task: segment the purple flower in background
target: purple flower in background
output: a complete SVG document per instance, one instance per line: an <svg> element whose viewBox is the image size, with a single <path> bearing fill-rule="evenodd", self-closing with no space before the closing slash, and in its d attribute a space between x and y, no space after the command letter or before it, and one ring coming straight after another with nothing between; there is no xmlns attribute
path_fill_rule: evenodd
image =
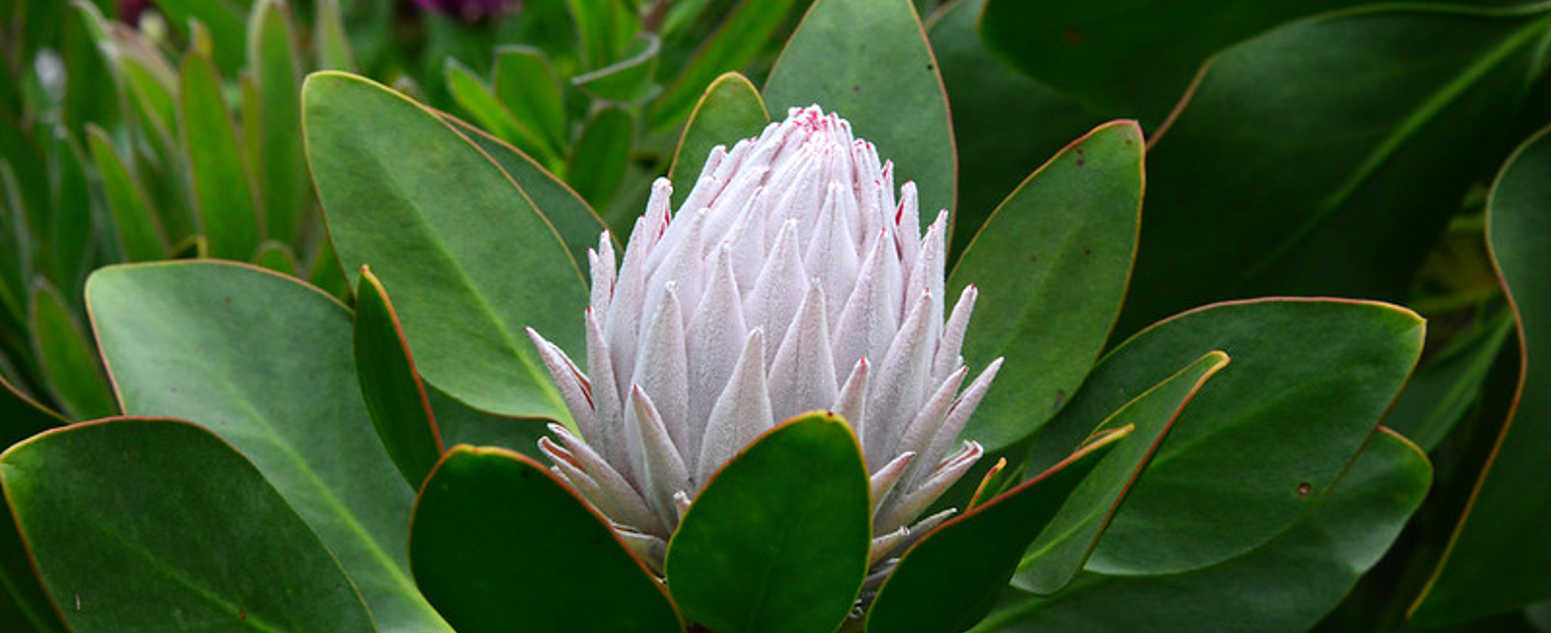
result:
<svg viewBox="0 0 1551 633"><path fill-rule="evenodd" d="M424 10L438 12L454 16L470 22L494 16L509 9L518 4L518 0L415 0L416 4Z"/></svg>
<svg viewBox="0 0 1551 633"><path fill-rule="evenodd" d="M134 25L138 23L139 17L143 11L151 6L151 0L118 0L117 4L119 20L127 24Z"/></svg>

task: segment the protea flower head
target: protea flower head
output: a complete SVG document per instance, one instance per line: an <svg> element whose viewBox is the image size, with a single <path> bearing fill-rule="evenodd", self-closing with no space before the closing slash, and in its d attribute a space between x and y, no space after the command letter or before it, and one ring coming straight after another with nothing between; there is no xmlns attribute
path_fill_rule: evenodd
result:
<svg viewBox="0 0 1551 633"><path fill-rule="evenodd" d="M815 409L832 410L848 421L861 443L871 479L874 520L874 577L887 572L891 555L951 514L951 510L911 523L983 455L979 443L955 441L1001 365L998 358L968 385L960 347L978 291L970 285L944 319L945 210L921 234L916 186L906 181L896 200L892 162L880 162L874 144L853 138L849 122L812 105L768 126L758 138L714 148L678 214L670 213L671 184L664 178L654 184L646 210L635 225L619 268L607 233L589 255L592 295L585 315L587 375L554 345L528 330L582 435L552 424L558 443L545 437L539 444L557 473L614 523L617 532L651 564L659 566L680 516L717 469L779 421Z"/></svg>

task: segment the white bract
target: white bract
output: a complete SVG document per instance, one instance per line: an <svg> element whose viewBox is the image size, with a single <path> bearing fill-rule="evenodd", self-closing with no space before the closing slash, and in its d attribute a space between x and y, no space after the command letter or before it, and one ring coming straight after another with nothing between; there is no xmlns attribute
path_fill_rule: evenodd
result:
<svg viewBox="0 0 1551 633"><path fill-rule="evenodd" d="M592 297L585 318L587 375L554 344L528 329L582 436L552 424L558 443L545 437L539 444L557 473L611 521L624 540L660 569L667 541L690 503L720 467L778 422L811 410L831 410L846 419L860 440L872 481L874 577L887 572L893 555L953 512L949 510L911 523L983 455L980 444L956 440L1002 363L998 358L961 391L968 372L959 351L978 291L968 286L944 319L945 210L921 234L915 183L905 182L896 201L892 162L881 163L872 143L852 137L849 122L812 105L766 127L760 137L713 149L678 214L669 214L671 186L665 178L654 183L645 214L635 224L619 268L607 233L589 255Z"/></svg>

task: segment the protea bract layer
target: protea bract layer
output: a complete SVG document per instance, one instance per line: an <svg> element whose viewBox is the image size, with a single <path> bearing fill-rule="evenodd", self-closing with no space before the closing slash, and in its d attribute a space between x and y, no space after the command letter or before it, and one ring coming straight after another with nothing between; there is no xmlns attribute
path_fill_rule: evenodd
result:
<svg viewBox="0 0 1551 633"><path fill-rule="evenodd" d="M945 210L922 233L915 184L906 181L895 196L893 165L880 160L873 144L853 137L849 123L812 105L768 126L759 137L712 150L692 191L676 214L670 210L671 185L665 178L655 182L644 214L636 222L619 267L607 233L589 255L592 295L585 315L587 372L536 332L529 331L582 436L557 425L540 444L559 474L614 523L616 530L652 564L660 564L669 538L689 504L718 468L779 421L820 408L843 415L859 438L872 482L875 571L885 573L891 556L953 511L915 519L983 455L980 444L956 439L1000 367L998 358L971 382L959 351L978 292L970 285L944 315Z"/></svg>

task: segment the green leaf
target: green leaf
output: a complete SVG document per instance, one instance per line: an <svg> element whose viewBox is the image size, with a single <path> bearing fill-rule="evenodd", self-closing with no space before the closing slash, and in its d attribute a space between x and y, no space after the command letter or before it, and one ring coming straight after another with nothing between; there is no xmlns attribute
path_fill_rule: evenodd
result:
<svg viewBox="0 0 1551 633"><path fill-rule="evenodd" d="M307 281L335 298L343 300L349 297L351 289L335 253L333 246L328 240L323 240L316 248L311 262L308 268Z"/></svg>
<svg viewBox="0 0 1551 633"><path fill-rule="evenodd" d="M565 0L578 34L582 64L585 69L600 68L621 59L640 26L638 16L621 0Z"/></svg>
<svg viewBox="0 0 1551 633"><path fill-rule="evenodd" d="M63 633L67 631L58 611L54 608L35 572L32 560L23 542L11 510L7 507L0 514L0 624L6 630L21 633Z"/></svg>
<svg viewBox="0 0 1551 633"><path fill-rule="evenodd" d="M399 476L371 425L356 378L351 350L351 312L323 293L293 279L245 264L218 262L169 262L115 266L97 270L87 283L88 304L105 359L128 415L169 415L198 420L245 455L323 541L361 591L382 633L450 632L415 588L409 572L405 542L414 491Z"/></svg>
<svg viewBox="0 0 1551 633"><path fill-rule="evenodd" d="M45 151L52 165L51 202L41 230L43 238L45 270L55 284L71 295L77 295L86 275L88 250L91 245L92 213L89 186L81 152L63 127L50 130L51 138L45 143Z"/></svg>
<svg viewBox="0 0 1551 633"><path fill-rule="evenodd" d="M168 249L167 240L150 202L142 187L123 161L106 133L100 128L89 124L86 129L89 148L98 174L102 181L108 208L116 235L129 261L143 261L160 259L166 256Z"/></svg>
<svg viewBox="0 0 1551 633"><path fill-rule="evenodd" d="M804 107L814 103L851 121L855 136L875 143L880 157L893 160L897 182L917 181L923 217L931 217L937 209L949 209L951 220L957 194L957 159L946 97L937 66L911 0L816 0L780 55L764 87L764 101L778 116L790 107Z"/></svg>
<svg viewBox="0 0 1551 633"><path fill-rule="evenodd" d="M705 94L713 91L718 82L729 73L740 71L753 62L776 31L782 26L795 0L743 0L725 17L653 103L647 117L649 129L654 132L670 129L693 115L692 108L698 109L705 100Z"/></svg>
<svg viewBox="0 0 1551 633"><path fill-rule="evenodd" d="M696 103L680 136L668 174L673 185L672 208L679 208L687 197L697 180L707 157L716 145L730 146L740 139L758 136L771 120L758 91L748 79L737 73L729 72L718 77L709 85Z"/></svg>
<svg viewBox="0 0 1551 633"><path fill-rule="evenodd" d="M179 109L183 142L188 159L200 220L214 257L246 261L255 254L262 231L244 157L239 148L235 131L221 92L220 79L209 59L190 51L184 58L180 76Z"/></svg>
<svg viewBox="0 0 1551 633"><path fill-rule="evenodd" d="M1117 334L1125 335L1163 316L1209 301L1267 295L1355 296L1389 300L1406 300L1414 274L1469 190L1511 146L1509 122L1519 110L1527 82L1536 77L1538 44L1551 26L1551 8L1540 5L1537 12L1384 4L1325 15L1285 25L1220 52L1206 64L1176 115L1150 138L1147 220L1143 223L1136 271ZM1266 77L1276 77L1275 89L1267 89Z"/></svg>
<svg viewBox="0 0 1551 633"><path fill-rule="evenodd" d="M515 117L505 104L501 102L486 84L471 71L453 58L448 58L444 66L444 74L448 89L459 106L466 110L483 126L502 139L523 147L526 151L548 157L552 156L543 138L526 124Z"/></svg>
<svg viewBox="0 0 1551 633"><path fill-rule="evenodd" d="M1436 354L1413 374L1385 421L1386 425L1412 440L1425 451L1432 452L1477 401L1490 369L1510 334L1515 331L1511 310L1503 309L1494 316L1477 325L1474 330Z"/></svg>
<svg viewBox="0 0 1551 633"><path fill-rule="evenodd" d="M844 419L816 411L782 423L739 453L708 481L686 513L669 544L665 566L669 591L688 619L718 633L828 633L837 629L852 608L867 569L871 532L868 474L856 439Z"/></svg>
<svg viewBox="0 0 1551 633"><path fill-rule="evenodd" d="M580 349L582 332L575 322L587 302L583 276L554 228L530 205L516 185L489 157L425 108L380 85L352 75L324 71L310 76L302 91L308 154L334 246L345 269L353 272L369 262L377 276L395 288L395 302L423 378L473 406L498 413L567 419L565 408L535 352L521 334L522 327L532 326L566 349Z"/></svg>
<svg viewBox="0 0 1551 633"><path fill-rule="evenodd" d="M983 618L1013 573L1017 556L1059 512L1065 501L1114 447L1131 433L1131 428L1124 427L1095 436L1094 440L1039 475L943 524L909 549L882 587L866 618L867 633L958 633Z"/></svg>
<svg viewBox="0 0 1551 633"><path fill-rule="evenodd" d="M444 446L462 444L501 447L542 461L548 459L537 447L539 438L549 434L547 426L551 421L543 418L525 418L500 415L476 409L459 401L439 390L433 385L426 384L426 388L431 410Z"/></svg>
<svg viewBox="0 0 1551 633"><path fill-rule="evenodd" d="M1133 0L1122 8L1095 3L1028 2L1023 0L990 0L977 20L980 32L987 46L1034 78L1106 111L1127 113L1145 120L1149 128L1161 121L1188 86L1198 67L1208 56L1243 39L1284 22L1323 11L1358 4L1350 0L1318 0L1294 2L1262 2L1251 0Z"/></svg>
<svg viewBox="0 0 1551 633"><path fill-rule="evenodd" d="M77 322L65 300L53 286L39 279L31 292L30 332L44 381L70 419L81 420L117 415L119 411L108 383L99 365L96 350Z"/></svg>
<svg viewBox="0 0 1551 633"><path fill-rule="evenodd" d="M169 23L180 33L189 34L191 21L196 21L209 29L214 60L223 72L234 75L243 68L245 32L242 9L252 0L156 0L156 8L166 16Z"/></svg>
<svg viewBox="0 0 1551 633"><path fill-rule="evenodd" d="M652 79L656 71L660 49L660 40L655 34L643 33L633 40L624 59L604 67L573 77L571 83L594 98L619 103L634 103L648 96L653 86Z"/></svg>
<svg viewBox="0 0 1551 633"><path fill-rule="evenodd" d="M1133 428L1135 437L1098 464L1092 476L1086 478L1034 541L1020 562L1013 584L1018 588L1042 594L1053 593L1066 585L1082 568L1132 485L1149 463L1151 458L1187 405L1212 376L1229 364L1230 360L1226 353L1210 352L1128 403L1103 422L1095 432L1123 428Z"/></svg>
<svg viewBox="0 0 1551 633"><path fill-rule="evenodd" d="M409 485L418 488L441 457L443 448L425 389L418 375L396 313L385 289L367 267L363 267L358 277L353 335L353 346L356 370L361 392L374 427L387 452Z"/></svg>
<svg viewBox="0 0 1551 633"><path fill-rule="evenodd" d="M1424 322L1410 310L1376 302L1320 299L1264 299L1206 306L1156 324L1125 341L1101 359L1075 397L1036 439L1031 467L1038 468L1059 458L1121 405L1210 349L1225 351L1234 361L1202 388L1170 432L1116 514L1087 567L1091 571L1121 575L1177 573L1213 565L1265 544L1292 523L1337 479L1390 406L1416 362L1423 342Z"/></svg>
<svg viewBox="0 0 1551 633"><path fill-rule="evenodd" d="M508 107L515 117L537 132L553 156L563 155L569 143L569 133L561 83L543 52L533 47L516 45L504 45L496 48L492 71L492 87L497 97ZM553 169L562 166L557 164L549 166Z"/></svg>
<svg viewBox="0 0 1551 633"><path fill-rule="evenodd" d="M1421 626L1439 626L1515 609L1551 597L1551 578L1543 572L1551 563L1551 546L1544 538L1544 514L1538 510L1551 502L1551 489L1545 485L1547 474L1545 448L1551 440L1551 427L1544 423L1551 409L1551 335L1546 326L1551 320L1551 277L1545 264L1545 245L1551 238L1551 157L1551 128L1545 128L1523 143L1503 165L1487 198L1487 234L1491 255L1507 289L1518 332L1520 374L1513 406L1438 569L1413 608L1412 619Z"/></svg>
<svg viewBox="0 0 1551 633"><path fill-rule="evenodd" d="M654 576L622 544L600 516L537 461L502 449L456 446L433 470L416 505L411 531L411 555L415 578L424 592L460 633L500 633L514 630L594 632L639 631L645 633L683 632L682 620Z"/></svg>
<svg viewBox="0 0 1551 633"><path fill-rule="evenodd" d="M596 247L601 233L607 228L603 221L581 196L528 155L485 132L451 116L443 116L444 120L466 135L510 176L537 210L555 227L575 261L587 261L587 251Z"/></svg>
<svg viewBox="0 0 1551 633"><path fill-rule="evenodd" d="M20 531L59 612L75 633L120 633L170 630L286 631L328 633L373 632L372 619L359 594L321 541L253 465L228 444L202 428L176 419L114 418L50 432L14 446L0 456L0 480Z"/></svg>
<svg viewBox="0 0 1551 633"><path fill-rule="evenodd" d="M267 240L260 244L259 252L254 259L254 263L260 266L287 276L296 276L298 267L296 257L289 246L277 241Z"/></svg>
<svg viewBox="0 0 1551 633"><path fill-rule="evenodd" d="M316 0L316 13L314 21L314 49L317 53L318 68L348 71L354 71L356 67L353 52L343 24L338 0Z"/></svg>
<svg viewBox="0 0 1551 633"><path fill-rule="evenodd" d="M606 208L618 190L628 164L635 124L632 116L623 108L608 106L596 111L583 126L580 136L571 149L566 168L567 182L594 208Z"/></svg>
<svg viewBox="0 0 1551 633"><path fill-rule="evenodd" d="M972 366L982 366L1003 355L1011 360L971 420L963 436L976 439L992 451L1008 447L1040 428L1079 386L1101 351L1120 308L1136 247L1135 237L1140 218L1144 177L1142 133L1134 122L1118 121L1103 125L1079 139L1026 178L986 221L948 277L949 297L956 297L969 283L984 282L975 306L981 315L1001 315L995 319L981 317L969 328L964 344L964 359ZM1172 365L1171 372L1212 347L1206 347ZM1070 446L1055 447L1064 453Z"/></svg>
<svg viewBox="0 0 1551 633"><path fill-rule="evenodd" d="M120 103L117 98L115 81L103 81L112 72L107 58L97 44L97 26L93 22L94 18L80 11L57 10L64 16L59 44L66 71L64 101L61 105L61 117L75 139L84 136L86 125L91 122L111 126L118 122Z"/></svg>
<svg viewBox="0 0 1551 633"><path fill-rule="evenodd" d="M1134 631L1209 633L1299 633L1310 630L1384 554L1428 492L1432 472L1424 453L1399 435L1382 428L1368 442L1347 473L1284 532L1263 546L1201 570L1158 576L1114 576L1087 573L1061 593L1044 597L1011 590L996 609L972 633L1033 633L1037 632L1104 633Z"/></svg>
<svg viewBox="0 0 1551 633"><path fill-rule="evenodd" d="M0 375L0 420L5 420L0 425L0 446L8 447L26 438L46 430L69 423L67 419L46 407L20 391Z"/></svg>
<svg viewBox="0 0 1551 633"><path fill-rule="evenodd" d="M248 65L260 97L258 112L245 111L244 123L257 120L262 132L260 148L247 148L260 159L252 166L264 206L264 224L268 237L290 243L297 240L304 221L310 214L312 203L311 185L306 172L303 154L299 104L301 61L290 11L282 0L256 0L248 24Z"/></svg>
<svg viewBox="0 0 1551 633"><path fill-rule="evenodd" d="M937 58L952 108L954 136L960 162L960 195L949 263L954 261L1001 201L1034 169L1077 137L1105 121L1068 97L1020 74L988 51L976 30L976 21L987 0L960 0L946 6L927 22L931 46Z"/></svg>

